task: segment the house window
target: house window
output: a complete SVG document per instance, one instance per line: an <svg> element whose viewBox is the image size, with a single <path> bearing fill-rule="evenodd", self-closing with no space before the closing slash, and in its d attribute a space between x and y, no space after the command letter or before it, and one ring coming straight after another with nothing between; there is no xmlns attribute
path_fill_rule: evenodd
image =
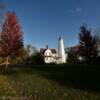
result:
<svg viewBox="0 0 100 100"><path fill-rule="evenodd" d="M47 51L46 54L47 55L48 55Z"/></svg>
<svg viewBox="0 0 100 100"><path fill-rule="evenodd" d="M48 61L48 58L45 58L46 61Z"/></svg>

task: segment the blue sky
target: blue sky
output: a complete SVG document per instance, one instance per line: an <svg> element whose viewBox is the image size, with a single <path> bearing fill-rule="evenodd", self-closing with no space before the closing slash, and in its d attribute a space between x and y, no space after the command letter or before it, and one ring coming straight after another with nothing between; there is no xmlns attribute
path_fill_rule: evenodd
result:
<svg viewBox="0 0 100 100"><path fill-rule="evenodd" d="M2 0L2 1L5 5L5 11L15 11L19 19L22 29L22 30L24 33L24 40L25 44L29 44L30 43L38 48L43 47L45 47L46 44L48 44L50 48L57 48L58 46L58 39L61 34L64 39L65 45L65 47L67 47L78 44L78 39L79 27L84 23L86 23L91 29L100 28L100 0Z"/></svg>

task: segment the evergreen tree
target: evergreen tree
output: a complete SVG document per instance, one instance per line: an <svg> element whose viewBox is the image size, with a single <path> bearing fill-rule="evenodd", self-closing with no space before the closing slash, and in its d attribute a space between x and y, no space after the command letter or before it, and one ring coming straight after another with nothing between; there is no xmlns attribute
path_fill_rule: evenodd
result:
<svg viewBox="0 0 100 100"><path fill-rule="evenodd" d="M43 55L41 53L37 52L38 53L34 53L36 54L32 56L33 63L36 64L45 64Z"/></svg>
<svg viewBox="0 0 100 100"><path fill-rule="evenodd" d="M94 38L91 33L91 30L88 29L86 25L84 25L80 27L79 40L79 56L80 56L85 59L86 63L89 63L93 61L93 59L95 59L96 58L98 53L97 52L97 48L95 36Z"/></svg>
<svg viewBox="0 0 100 100"><path fill-rule="evenodd" d="M66 60L68 60L65 62L69 63L73 63L72 64L76 63L80 63L79 62L78 56L79 58L78 53L78 45L74 46L71 47L66 49L66 51L67 55L68 55Z"/></svg>
<svg viewBox="0 0 100 100"><path fill-rule="evenodd" d="M6 15L5 21L1 28L2 29L0 35L0 47L1 55L5 57L6 57L6 68L8 63L9 63L9 59L11 56L15 56L15 55L19 54L23 47L23 31L22 33L18 18L17 17L15 12L8 12Z"/></svg>

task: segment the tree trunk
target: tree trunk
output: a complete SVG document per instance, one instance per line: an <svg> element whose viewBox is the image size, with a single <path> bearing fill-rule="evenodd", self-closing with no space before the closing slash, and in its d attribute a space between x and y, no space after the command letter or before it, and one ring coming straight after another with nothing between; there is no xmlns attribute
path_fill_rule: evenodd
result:
<svg viewBox="0 0 100 100"><path fill-rule="evenodd" d="M6 59L6 70L8 68L9 60L9 56L7 56Z"/></svg>

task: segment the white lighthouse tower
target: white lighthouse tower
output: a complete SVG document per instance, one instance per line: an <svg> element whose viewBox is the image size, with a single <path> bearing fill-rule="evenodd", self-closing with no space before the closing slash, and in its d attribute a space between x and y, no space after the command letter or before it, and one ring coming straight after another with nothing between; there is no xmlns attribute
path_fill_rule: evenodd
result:
<svg viewBox="0 0 100 100"><path fill-rule="evenodd" d="M66 63L66 58L64 46L64 41L62 37L60 35L59 42L58 52L58 56L60 59L60 63Z"/></svg>

